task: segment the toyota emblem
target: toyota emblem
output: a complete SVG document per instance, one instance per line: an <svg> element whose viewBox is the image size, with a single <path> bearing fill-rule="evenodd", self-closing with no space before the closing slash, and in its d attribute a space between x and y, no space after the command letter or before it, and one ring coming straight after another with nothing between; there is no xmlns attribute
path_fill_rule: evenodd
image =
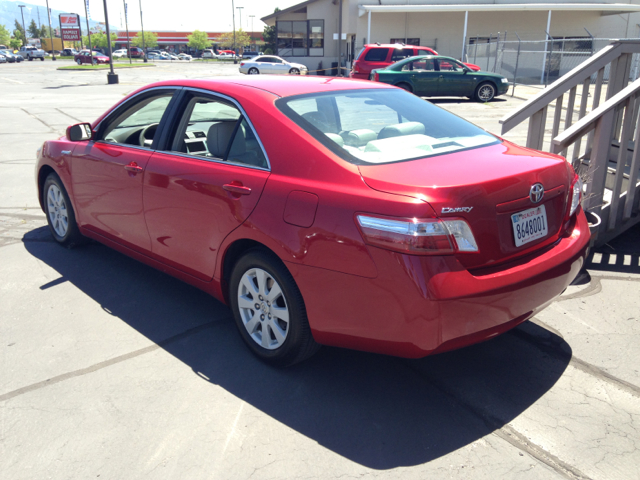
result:
<svg viewBox="0 0 640 480"><path fill-rule="evenodd" d="M537 183L533 185L532 186L530 190L530 199L532 203L537 203L541 201L544 195L544 188L542 184L541 183Z"/></svg>

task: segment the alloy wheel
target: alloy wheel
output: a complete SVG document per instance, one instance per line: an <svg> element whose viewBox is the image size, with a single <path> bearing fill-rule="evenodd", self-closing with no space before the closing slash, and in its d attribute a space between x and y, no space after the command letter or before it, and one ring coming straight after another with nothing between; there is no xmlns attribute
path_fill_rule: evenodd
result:
<svg viewBox="0 0 640 480"><path fill-rule="evenodd" d="M494 96L494 88L490 85L487 84L482 86L481 87L478 92L478 96L481 101L486 102L490 101Z"/></svg>
<svg viewBox="0 0 640 480"><path fill-rule="evenodd" d="M241 319L250 337L259 345L268 350L275 350L283 345L289 332L289 308L283 292L279 284L271 274L260 268L251 268L243 274L238 287L238 307Z"/></svg>
<svg viewBox="0 0 640 480"><path fill-rule="evenodd" d="M62 238L66 236L69 226L69 221L67 207L62 191L55 185L50 185L47 194L47 209L52 227L58 236Z"/></svg>

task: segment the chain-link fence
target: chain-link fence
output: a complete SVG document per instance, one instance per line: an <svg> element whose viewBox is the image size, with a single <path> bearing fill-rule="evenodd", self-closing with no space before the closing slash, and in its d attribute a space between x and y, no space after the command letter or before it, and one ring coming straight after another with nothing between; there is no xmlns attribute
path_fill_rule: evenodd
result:
<svg viewBox="0 0 640 480"><path fill-rule="evenodd" d="M516 33L507 37L507 33L483 37L478 36L470 38L465 50L465 61L479 66L482 70L498 73L508 78L511 83L532 85L541 84L548 85L568 72L616 39L587 37L550 37L540 40L522 40ZM634 54L630 72L630 80L636 80L640 74L640 54ZM607 81L609 74L609 68L607 65L603 78Z"/></svg>

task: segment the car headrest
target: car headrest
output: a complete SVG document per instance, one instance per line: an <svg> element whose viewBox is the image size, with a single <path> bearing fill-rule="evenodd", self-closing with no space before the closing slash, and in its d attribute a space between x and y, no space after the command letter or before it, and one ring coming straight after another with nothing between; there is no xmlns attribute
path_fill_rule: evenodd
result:
<svg viewBox="0 0 640 480"><path fill-rule="evenodd" d="M378 137L373 130L365 129L356 129L358 130L346 131L339 133L343 139L345 144L349 146L360 147L366 145L370 141L377 139Z"/></svg>
<svg viewBox="0 0 640 480"><path fill-rule="evenodd" d="M420 135L425 133L425 127L423 123L417 122L407 122L405 123L397 124L384 127L378 134L377 139L382 139L392 137L409 135L420 134Z"/></svg>
<svg viewBox="0 0 640 480"><path fill-rule="evenodd" d="M212 155L219 158L223 158L225 154L237 122L224 122L219 122L214 124L209 128L207 136L207 147Z"/></svg>
<svg viewBox="0 0 640 480"><path fill-rule="evenodd" d="M334 133L326 133L325 135L330 139L336 143L341 147L345 146L344 145L344 141L343 138L339 135Z"/></svg>

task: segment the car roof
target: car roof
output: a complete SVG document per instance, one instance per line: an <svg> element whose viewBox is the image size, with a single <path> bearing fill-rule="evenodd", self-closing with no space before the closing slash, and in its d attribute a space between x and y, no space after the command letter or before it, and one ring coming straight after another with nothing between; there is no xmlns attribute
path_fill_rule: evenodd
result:
<svg viewBox="0 0 640 480"><path fill-rule="evenodd" d="M396 87L381 83L338 77L312 76L272 76L252 75L221 78L193 80L187 79L160 82L150 85L144 88L163 86L182 86L217 91L217 87L228 91L228 87L236 88L240 87L260 89L282 97L330 91L358 89L392 89Z"/></svg>
<svg viewBox="0 0 640 480"><path fill-rule="evenodd" d="M433 50L431 47L418 46L414 45L394 44L366 44L365 48L369 47L372 48L421 48L427 49L426 48Z"/></svg>

